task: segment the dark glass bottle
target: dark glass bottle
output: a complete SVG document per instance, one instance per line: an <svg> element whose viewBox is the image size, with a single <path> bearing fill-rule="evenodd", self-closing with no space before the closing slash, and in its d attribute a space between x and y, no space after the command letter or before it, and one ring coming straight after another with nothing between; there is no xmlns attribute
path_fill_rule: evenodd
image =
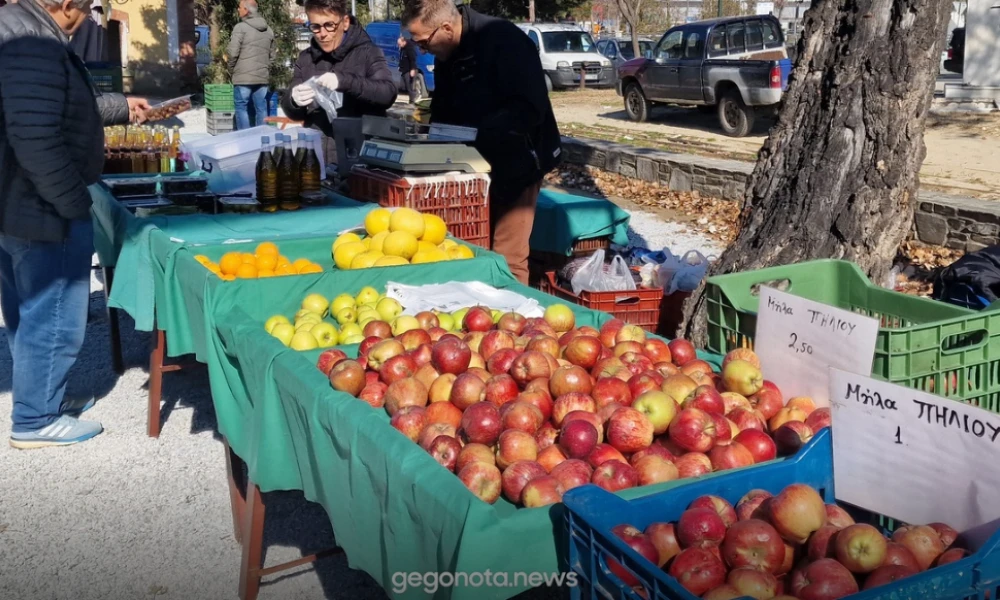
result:
<svg viewBox="0 0 1000 600"><path fill-rule="evenodd" d="M300 175L300 189L303 194L319 192L321 188L321 166L316 152L314 146L314 141L305 139L302 135L300 138L300 149L302 152L302 158L299 165Z"/></svg>
<svg viewBox="0 0 1000 600"><path fill-rule="evenodd" d="M257 200L262 211L273 212L278 209L278 168L273 159L270 146L269 136L261 136L261 149L255 169Z"/></svg>
<svg viewBox="0 0 1000 600"><path fill-rule="evenodd" d="M281 208L285 210L297 210L300 206L299 194L300 180L298 166L295 162L294 152L291 150L290 136L282 136L282 147L281 158L278 164L278 195Z"/></svg>

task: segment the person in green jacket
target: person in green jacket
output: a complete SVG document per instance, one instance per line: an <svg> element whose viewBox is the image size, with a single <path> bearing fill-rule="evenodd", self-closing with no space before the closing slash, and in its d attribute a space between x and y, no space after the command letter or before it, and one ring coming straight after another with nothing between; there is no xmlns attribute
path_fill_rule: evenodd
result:
<svg viewBox="0 0 1000 600"><path fill-rule="evenodd" d="M270 64L274 60L276 50L274 34L268 24L259 14L256 0L241 0L238 9L241 20L234 28L227 50L229 67L234 87L234 100L236 116L235 128L240 130L252 127L248 108L252 103L254 115L253 125L262 126L267 113L266 98L268 93L269 73Z"/></svg>

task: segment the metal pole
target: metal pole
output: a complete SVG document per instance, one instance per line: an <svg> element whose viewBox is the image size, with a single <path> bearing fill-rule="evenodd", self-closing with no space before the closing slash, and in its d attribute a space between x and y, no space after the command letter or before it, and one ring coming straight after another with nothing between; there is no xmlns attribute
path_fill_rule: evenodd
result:
<svg viewBox="0 0 1000 600"><path fill-rule="evenodd" d="M723 0L718 0L717 7L718 15L717 13L718 18L723 16L722 12L723 8L722 9L723 4Z"/></svg>

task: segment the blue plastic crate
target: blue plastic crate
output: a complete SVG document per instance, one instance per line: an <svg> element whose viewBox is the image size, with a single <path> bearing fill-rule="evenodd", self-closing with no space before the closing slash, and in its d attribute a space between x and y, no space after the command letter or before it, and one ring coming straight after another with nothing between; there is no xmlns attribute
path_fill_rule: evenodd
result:
<svg viewBox="0 0 1000 600"><path fill-rule="evenodd" d="M616 560L635 575L646 592L646 598L658 600L699 600L675 580L611 533L613 527L625 523L643 530L652 522L675 522L694 499L707 494L719 495L734 504L749 490L759 488L777 494L789 484L804 483L816 488L828 503L835 502L831 434L828 428L821 431L795 456L784 461L744 470L628 501L609 493L594 485L583 486L567 492L563 499L566 509L564 534L568 536L566 570L576 573L578 586L570 590L570 598L577 599L643 600L643 596L626 585L608 569L606 557ZM962 560L870 590L851 595L849 600L998 600L1000 591L1000 532L996 532L977 552ZM858 522L866 521L876 524L887 520L873 513L851 506L844 506Z"/></svg>

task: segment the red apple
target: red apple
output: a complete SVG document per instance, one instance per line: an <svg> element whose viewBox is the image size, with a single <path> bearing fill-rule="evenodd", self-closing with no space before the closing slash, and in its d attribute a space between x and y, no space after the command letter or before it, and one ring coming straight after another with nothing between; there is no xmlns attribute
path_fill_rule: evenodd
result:
<svg viewBox="0 0 1000 600"><path fill-rule="evenodd" d="M418 441L420 432L426 424L425 408L417 406L409 406L396 413L390 420L390 424L414 442Z"/></svg>
<svg viewBox="0 0 1000 600"><path fill-rule="evenodd" d="M835 554L838 561L854 573L864 574L873 571L881 565L885 559L887 540L878 529L870 525L861 523L852 525L839 531L834 541Z"/></svg>
<svg viewBox="0 0 1000 600"><path fill-rule="evenodd" d="M638 485L643 486L675 480L679 478L679 472L676 466L672 462L661 456L651 454L643 457L633 463L631 463L638 475Z"/></svg>
<svg viewBox="0 0 1000 600"><path fill-rule="evenodd" d="M541 334L536 334L528 343L525 350L532 352L537 352L552 358L559 358L561 353L561 349L557 340L553 337Z"/></svg>
<svg viewBox="0 0 1000 600"><path fill-rule="evenodd" d="M576 336L566 345L564 355L569 362L573 364L589 370L595 366L600 358L602 345L599 339L588 336Z"/></svg>
<svg viewBox="0 0 1000 600"><path fill-rule="evenodd" d="M677 523L677 535L682 547L707 547L721 545L726 535L726 525L714 508L698 507L685 510L681 515Z"/></svg>
<svg viewBox="0 0 1000 600"><path fill-rule="evenodd" d="M372 370L378 371L384 362L395 356L402 354L407 350L400 341L395 339L390 338L381 340L370 348L367 353L368 365Z"/></svg>
<svg viewBox="0 0 1000 600"><path fill-rule="evenodd" d="M514 348L514 340L512 336L504 331L496 330L492 330L487 332L480 343L479 352L487 362L491 356L500 350Z"/></svg>
<svg viewBox="0 0 1000 600"><path fill-rule="evenodd" d="M405 378L412 377L417 369L413 359L409 356L405 354L401 354L388 359L384 362L379 370L380 379L388 385Z"/></svg>
<svg viewBox="0 0 1000 600"><path fill-rule="evenodd" d="M448 333L448 331L440 327L432 327L427 330L430 337L432 343L439 341L442 337Z"/></svg>
<svg viewBox="0 0 1000 600"><path fill-rule="evenodd" d="M669 347L666 342L656 338L648 338L644 344L644 353L653 363L668 362L671 360L671 353Z"/></svg>
<svg viewBox="0 0 1000 600"><path fill-rule="evenodd" d="M440 323L438 317L433 312L427 311L420 311L415 316L421 329L426 331L435 327L439 327Z"/></svg>
<svg viewBox="0 0 1000 600"><path fill-rule="evenodd" d="M912 569L916 572L920 571L920 565L913 553L906 547L899 543L891 541L887 543L885 558L881 566L890 565L901 565Z"/></svg>
<svg viewBox="0 0 1000 600"><path fill-rule="evenodd" d="M348 359L337 362L331 369L328 376L331 385L334 389L351 395L357 397L365 387L366 383L365 369L359 362Z"/></svg>
<svg viewBox="0 0 1000 600"><path fill-rule="evenodd" d="M799 421L804 422L808 415L800 409L786 407L779 410L768 422L769 429L773 432L789 421Z"/></svg>
<svg viewBox="0 0 1000 600"><path fill-rule="evenodd" d="M623 541L634 551L654 564L659 560L659 551L649 538L640 530L630 525L622 524L612 528L611 533ZM606 561L610 571L629 587L639 585L639 580L633 575L631 571L625 568L616 560L606 556Z"/></svg>
<svg viewBox="0 0 1000 600"><path fill-rule="evenodd" d="M567 457L581 459L589 455L598 443L598 430L590 423L581 419L568 420L562 425L558 441L559 446Z"/></svg>
<svg viewBox="0 0 1000 600"><path fill-rule="evenodd" d="M780 411L784 406L780 392L764 386L762 389L748 399L752 407L760 412L766 421L770 419Z"/></svg>
<svg viewBox="0 0 1000 600"><path fill-rule="evenodd" d="M640 353L634 352L624 352L619 358L633 376L653 369L653 363L647 357Z"/></svg>
<svg viewBox="0 0 1000 600"><path fill-rule="evenodd" d="M553 404L551 419L553 424L557 427L561 427L565 418L570 412L578 410L589 412L596 412L596 405L592 397L588 395L574 392L557 397Z"/></svg>
<svg viewBox="0 0 1000 600"><path fill-rule="evenodd" d="M552 476L546 475L530 480L524 487L521 493L523 505L527 508L537 508L561 502L563 493L563 489L559 481Z"/></svg>
<svg viewBox="0 0 1000 600"><path fill-rule="evenodd" d="M443 435L438 435L431 443L428 451L435 460L449 471L454 471L461 448L461 445L457 439L451 436Z"/></svg>
<svg viewBox="0 0 1000 600"><path fill-rule="evenodd" d="M509 404L510 408L505 411L502 416L502 425L504 430L519 430L527 433L533 435L537 432L544 422L544 418L541 411L535 406L526 402L514 402Z"/></svg>
<svg viewBox="0 0 1000 600"><path fill-rule="evenodd" d="M753 518L765 520L769 520L769 506L766 502L772 497L772 494L763 489L755 489L746 493L737 503L735 507L738 520L745 520Z"/></svg>
<svg viewBox="0 0 1000 600"><path fill-rule="evenodd" d="M836 558L836 546L835 542L836 536L840 529L830 525L825 525L811 535L806 545L806 550L807 556L810 561L815 561L824 558Z"/></svg>
<svg viewBox="0 0 1000 600"><path fill-rule="evenodd" d="M832 558L825 558L804 566L793 572L791 580L791 593L801 600L835 600L859 592L858 585L854 577L848 569Z"/></svg>
<svg viewBox="0 0 1000 600"><path fill-rule="evenodd" d="M498 447L496 460L496 464L502 471L515 462L520 461L536 461L538 454L538 447L533 435L523 431L511 429L501 432L497 442Z"/></svg>
<svg viewBox="0 0 1000 600"><path fill-rule="evenodd" d="M632 398L637 398L644 393L651 391L660 391L663 383L664 379L660 374L652 370L648 370L631 377L627 383Z"/></svg>
<svg viewBox="0 0 1000 600"><path fill-rule="evenodd" d="M432 350L430 344L423 344L405 354L411 358L418 369L427 366L434 367L429 363L431 362Z"/></svg>
<svg viewBox="0 0 1000 600"><path fill-rule="evenodd" d="M484 381L492 375L486 370L486 365L485 361L477 351L473 350L470 359L470 363L468 373L474 369L481 371L480 375L484 377Z"/></svg>
<svg viewBox="0 0 1000 600"><path fill-rule="evenodd" d="M567 458L558 445L551 445L543 449L540 449L537 456L536 461L544 467L550 474L556 466L567 460Z"/></svg>
<svg viewBox="0 0 1000 600"><path fill-rule="evenodd" d="M729 583L725 583L712 589L701 596L702 600L741 600L746 596Z"/></svg>
<svg viewBox="0 0 1000 600"><path fill-rule="evenodd" d="M474 375L478 377L485 383L489 381L494 375L491 374L483 368L471 366L465 373L466 374ZM473 352L473 362L479 356Z"/></svg>
<svg viewBox="0 0 1000 600"><path fill-rule="evenodd" d="M698 508L708 508L715 511L720 517L727 528L731 527L737 521L737 516L734 507L722 497L714 495L704 495L697 498L688 505L687 509Z"/></svg>
<svg viewBox="0 0 1000 600"><path fill-rule="evenodd" d="M679 457L674 461L678 469L680 478L698 477L712 471L712 466L709 458L706 454L698 452L690 452Z"/></svg>
<svg viewBox="0 0 1000 600"><path fill-rule="evenodd" d="M426 406L428 402L428 391L426 387L413 377L410 377L396 381L389 385L385 393L385 408L390 416L394 415L401 409L407 406Z"/></svg>
<svg viewBox="0 0 1000 600"><path fill-rule="evenodd" d="M553 400L547 391L534 390L521 392L515 399L516 402L524 402L533 405L541 411L543 418L543 422L548 420L552 416L553 406Z"/></svg>
<svg viewBox="0 0 1000 600"><path fill-rule="evenodd" d="M646 456L652 455L659 456L670 462L674 462L676 458L670 451L660 444L655 442L647 448L645 448L634 453L629 457L629 463L634 467L637 461Z"/></svg>
<svg viewBox="0 0 1000 600"><path fill-rule="evenodd" d="M854 519L842 508L835 504L826 504L825 508L827 515L827 524L832 525L840 529L844 528L855 523Z"/></svg>
<svg viewBox="0 0 1000 600"><path fill-rule="evenodd" d="M633 375L623 362L617 357L608 358L600 359L591 371L591 375L596 379L608 377L612 377L619 378L626 383Z"/></svg>
<svg viewBox="0 0 1000 600"><path fill-rule="evenodd" d="M678 374L666 377L662 385L661 390L670 396L680 405L699 387L697 383L687 375L678 373Z"/></svg>
<svg viewBox="0 0 1000 600"><path fill-rule="evenodd" d="M482 462L491 465L495 465L496 458L495 454L491 448L485 445L477 443L468 443L463 446L456 463L456 472L460 472L464 467L473 462Z"/></svg>
<svg viewBox="0 0 1000 600"><path fill-rule="evenodd" d="M657 549L659 558L656 562L657 566L661 568L673 558L681 552L681 548L677 540L674 524L663 522L654 522L647 526L644 532Z"/></svg>
<svg viewBox="0 0 1000 600"><path fill-rule="evenodd" d="M696 596L701 596L711 590L720 586L725 582L726 568L722 561L715 554L704 548L687 548L674 557L669 567L668 574L676 579L687 591Z"/></svg>
<svg viewBox="0 0 1000 600"><path fill-rule="evenodd" d="M464 373L470 365L472 352L471 348L463 342L444 336L432 346L432 357L431 364L441 373L452 373L458 375Z"/></svg>
<svg viewBox="0 0 1000 600"><path fill-rule="evenodd" d="M485 385L485 400L490 402L500 407L508 403L514 402L519 394L519 389L517 383L507 373L494 376L487 381Z"/></svg>
<svg viewBox="0 0 1000 600"><path fill-rule="evenodd" d="M725 415L725 404L721 394L713 386L701 385L694 389L684 401L683 408L696 408L712 414Z"/></svg>
<svg viewBox="0 0 1000 600"><path fill-rule="evenodd" d="M739 567L730 571L727 577L727 583L731 585L743 595L753 598L761 598L770 599L774 597L779 587L779 583L776 577L770 572L748 567Z"/></svg>
<svg viewBox="0 0 1000 600"><path fill-rule="evenodd" d="M805 542L813 532L817 530L826 523L826 509L822 498L817 491L808 485L800 484L791 484L783 489L780 493L769 501L770 521L786 541L801 544Z"/></svg>
<svg viewBox="0 0 1000 600"><path fill-rule="evenodd" d="M511 367L515 359L522 353L517 350L513 349L501 349L490 356L487 362L487 369L490 374L494 375L505 374L509 373Z"/></svg>
<svg viewBox="0 0 1000 600"><path fill-rule="evenodd" d="M467 442L481 443L485 445L490 446L496 443L501 433L502 422L497 407L490 402L479 402L471 405L464 411L461 424L461 428L464 432Z"/></svg>
<svg viewBox="0 0 1000 600"><path fill-rule="evenodd" d="M576 392L590 395L593 387L593 381L589 373L581 367L573 365L559 367L553 372L549 382L549 391L553 397L558 397L569 393Z"/></svg>
<svg viewBox="0 0 1000 600"><path fill-rule="evenodd" d="M413 376L428 388L430 401L433 402L433 394L429 393L434 383L441 375L433 366L434 365L426 364L417 369ZM447 394L444 399L447 400Z"/></svg>
<svg viewBox="0 0 1000 600"><path fill-rule="evenodd" d="M746 397L757 393L762 387L763 381L763 377L759 368L748 362L743 360L731 360L722 371L722 379L726 389L729 391L738 393Z"/></svg>
<svg viewBox="0 0 1000 600"><path fill-rule="evenodd" d="M733 422L742 431L750 429L763 431L767 430L766 422L759 410L750 410L743 408L738 408L728 413L727 418Z"/></svg>
<svg viewBox="0 0 1000 600"><path fill-rule="evenodd" d="M384 408L385 396L388 386L380 381L376 381L366 385L358 396L358 398L364 401L374 408Z"/></svg>
<svg viewBox="0 0 1000 600"><path fill-rule="evenodd" d="M943 552L945 548L940 536L933 528L925 525L910 527L900 535L894 534L892 540L904 546L912 552L917 561L921 571L928 569Z"/></svg>
<svg viewBox="0 0 1000 600"><path fill-rule="evenodd" d="M653 428L653 433L657 435L665 433L676 416L678 407L674 400L667 394L657 389L653 389L635 397L632 408L644 415Z"/></svg>
<svg viewBox="0 0 1000 600"><path fill-rule="evenodd" d="M510 312L502 315L497 323L497 328L510 334L513 336L519 336L524 329L527 321L525 317L515 312Z"/></svg>
<svg viewBox="0 0 1000 600"><path fill-rule="evenodd" d="M779 455L784 456L788 456L794 454L812 438L813 433L806 424L800 421L790 421L785 423L773 433L775 444Z"/></svg>
<svg viewBox="0 0 1000 600"><path fill-rule="evenodd" d="M591 392L591 396L594 398L597 408L602 408L607 405L612 404L618 404L623 406L627 406L631 404L634 396L632 395L629 384L617 377L604 377L597 380Z"/></svg>
<svg viewBox="0 0 1000 600"><path fill-rule="evenodd" d="M615 345L615 338L618 332L626 323L620 319L613 318L602 325L599 330L599 338L604 346L610 348Z"/></svg>
<svg viewBox="0 0 1000 600"><path fill-rule="evenodd" d="M548 474L542 466L536 461L518 461L507 467L502 474L502 481L503 495L511 502L515 504L521 503L523 488L533 479L540 477L548 476Z"/></svg>
<svg viewBox="0 0 1000 600"><path fill-rule="evenodd" d="M693 378L695 374L702 373L700 374L710 375L714 372L713 367L706 361L700 359L696 359L688 362L680 368L681 373Z"/></svg>
<svg viewBox="0 0 1000 600"><path fill-rule="evenodd" d="M804 423L808 425L813 432L818 432L820 429L831 426L832 422L832 418L830 408L824 407L815 410L809 414Z"/></svg>
<svg viewBox="0 0 1000 600"><path fill-rule="evenodd" d="M719 471L750 466L754 464L754 458L750 451L745 447L738 443L729 443L731 444L716 446L711 449L708 455L714 471Z"/></svg>
<svg viewBox="0 0 1000 600"><path fill-rule="evenodd" d="M429 401L433 403L448 402L450 399L454 383L458 377L454 374L450 373L446 373L438 376L429 386Z"/></svg>
<svg viewBox="0 0 1000 600"><path fill-rule="evenodd" d="M551 369L548 361L542 353L529 350L518 356L513 362L509 372L510 374L519 385L525 385L532 380L538 378L547 378L551 376Z"/></svg>
<svg viewBox="0 0 1000 600"><path fill-rule="evenodd" d="M936 560L934 564L935 567L939 567L948 564L964 559L970 555L969 551L963 548L956 548L951 548L942 553Z"/></svg>
<svg viewBox="0 0 1000 600"><path fill-rule="evenodd" d="M481 306L475 306L468 310L463 320L463 329L470 332L485 332L490 330L493 326L493 322L492 315L490 310Z"/></svg>
<svg viewBox="0 0 1000 600"><path fill-rule="evenodd" d="M733 434L733 429L734 425L725 417L716 413L705 413L711 417L715 423L715 432L716 430L715 442L716 446L725 445L730 445Z"/></svg>
<svg viewBox="0 0 1000 600"><path fill-rule="evenodd" d="M910 567L899 565L886 565L877 568L866 577L864 585L862 589L867 590L900 580L901 579L917 574L919 571Z"/></svg>
<svg viewBox="0 0 1000 600"><path fill-rule="evenodd" d="M777 454L776 446L773 440L767 434L760 430L754 429L747 429L742 431L733 439L734 443L739 444L746 448L751 454L755 464L775 459Z"/></svg>
<svg viewBox="0 0 1000 600"><path fill-rule="evenodd" d="M415 329L404 332L395 338L404 345L403 346L406 351L411 351L424 344L430 344L431 342L430 337L427 331L423 329Z"/></svg>
<svg viewBox="0 0 1000 600"><path fill-rule="evenodd" d="M558 430L553 427L546 422L534 435L540 451L551 446L555 445L558 438Z"/></svg>
<svg viewBox="0 0 1000 600"><path fill-rule="evenodd" d="M327 349L322 352L318 358L317 363L317 367L323 374L328 376L330 371L337 363L348 358L346 354L342 350L336 349Z"/></svg>
<svg viewBox="0 0 1000 600"><path fill-rule="evenodd" d="M725 414L729 414L740 409L752 411L753 409L748 399L742 395L734 392L724 392L720 395L722 396L725 408Z"/></svg>
<svg viewBox="0 0 1000 600"><path fill-rule="evenodd" d="M375 337L382 339L392 338L392 327L388 322L380 320L368 322L363 329L363 334L366 338Z"/></svg>
<svg viewBox="0 0 1000 600"><path fill-rule="evenodd" d="M928 524L927 526L935 530L939 535L943 545L947 550L955 541L958 538L959 534L954 528L944 523L937 522ZM826 409L818 409L822 411Z"/></svg>
<svg viewBox="0 0 1000 600"><path fill-rule="evenodd" d="M675 339L668 343L668 347L671 353L673 363L679 367L681 367L693 360L697 359L697 353L692 343L686 340L682 339Z"/></svg>
<svg viewBox="0 0 1000 600"><path fill-rule="evenodd" d="M550 472L552 476L559 480L564 492L574 488L590 483L593 475L593 470L589 464L582 460L576 459L567 459L553 466Z"/></svg>
<svg viewBox="0 0 1000 600"><path fill-rule="evenodd" d="M617 461L628 464L628 462L621 452L620 452L608 444L603 443L599 443L587 457L587 461L594 469L602 465L602 464L611 460Z"/></svg>
<svg viewBox="0 0 1000 600"><path fill-rule="evenodd" d="M651 445L654 437L654 427L645 414L633 408L626 407L616 410L609 419L607 425L607 435L608 443L621 452L626 453L636 452Z"/></svg>
<svg viewBox="0 0 1000 600"><path fill-rule="evenodd" d="M457 377L452 385L451 391L449 399L455 406L464 411L473 405L484 401L486 397L486 383L476 375L468 373L463 373Z"/></svg>
<svg viewBox="0 0 1000 600"><path fill-rule="evenodd" d="M591 482L610 492L615 492L638 485L638 474L635 469L623 461L613 460L609 460L594 469Z"/></svg>
<svg viewBox="0 0 1000 600"><path fill-rule="evenodd" d="M502 476L497 466L480 461L473 461L459 471L458 476L464 485L475 495L488 504L494 504L499 498L502 487Z"/></svg>
<svg viewBox="0 0 1000 600"><path fill-rule="evenodd" d="M418 445L425 450L429 451L430 445L433 440L440 435L446 435L455 437L457 433L456 428L447 423L427 423L422 430L418 439Z"/></svg>
<svg viewBox="0 0 1000 600"><path fill-rule="evenodd" d="M816 410L816 405L813 399L809 397L792 397L785 406L791 408L795 408L803 411L808 416Z"/></svg>
<svg viewBox="0 0 1000 600"><path fill-rule="evenodd" d="M627 323L618 330L615 336L615 342L616 344L629 341L636 342L643 346L646 340L646 332L640 327L636 325Z"/></svg>
<svg viewBox="0 0 1000 600"><path fill-rule="evenodd" d="M688 408L679 411L669 427L670 439L683 449L693 452L706 452L714 446L717 433L716 421L707 413L697 408Z"/></svg>
<svg viewBox="0 0 1000 600"><path fill-rule="evenodd" d="M654 364L654 370L664 377L664 379L672 375L681 374L679 367L670 362L659 362Z"/></svg>
<svg viewBox="0 0 1000 600"><path fill-rule="evenodd" d="M593 425L597 433L597 443L603 443L603 436L604 427L603 423L597 414L582 410L570 411L563 419L562 424L564 428L571 420L583 420Z"/></svg>

